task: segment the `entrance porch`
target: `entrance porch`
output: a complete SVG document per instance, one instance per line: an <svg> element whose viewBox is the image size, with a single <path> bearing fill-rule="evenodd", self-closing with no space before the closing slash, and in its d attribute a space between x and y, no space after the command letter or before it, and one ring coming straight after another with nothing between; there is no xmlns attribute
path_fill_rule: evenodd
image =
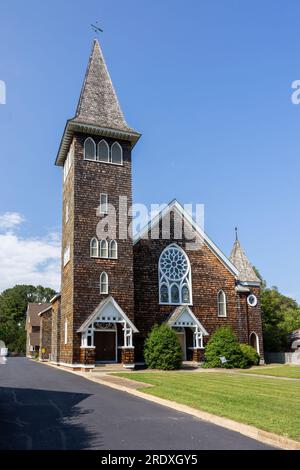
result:
<svg viewBox="0 0 300 470"><path fill-rule="evenodd" d="M81 363L91 365L100 364L111 364L122 363L125 368L134 368L134 357L133 334L138 332L136 327L117 303L111 295L103 301L102 301L94 311L77 331L81 336Z"/></svg>
<svg viewBox="0 0 300 470"><path fill-rule="evenodd" d="M204 358L204 350L203 337L208 335L208 333L201 323L196 317L188 306L178 306L169 317L167 321L167 324L174 329L178 337L182 350L182 357L184 361L202 362Z"/></svg>

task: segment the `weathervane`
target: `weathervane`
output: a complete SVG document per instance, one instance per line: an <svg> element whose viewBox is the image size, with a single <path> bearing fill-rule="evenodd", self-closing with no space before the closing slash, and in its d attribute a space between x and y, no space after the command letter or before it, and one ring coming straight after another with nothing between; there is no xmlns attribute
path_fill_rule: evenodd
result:
<svg viewBox="0 0 300 470"><path fill-rule="evenodd" d="M98 34L99 32L103 32L103 31L98 25L98 21L96 21L96 24L91 24L91 26L95 33Z"/></svg>

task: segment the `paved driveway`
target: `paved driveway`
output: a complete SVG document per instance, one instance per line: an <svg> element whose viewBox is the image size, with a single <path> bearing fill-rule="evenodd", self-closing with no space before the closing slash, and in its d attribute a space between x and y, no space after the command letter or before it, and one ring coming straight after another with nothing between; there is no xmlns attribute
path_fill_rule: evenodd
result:
<svg viewBox="0 0 300 470"><path fill-rule="evenodd" d="M6 365L0 365L0 449L107 449L111 450L164 449L269 449L269 447L239 434L144 400L89 381L81 377L22 358L9 358Z"/></svg>

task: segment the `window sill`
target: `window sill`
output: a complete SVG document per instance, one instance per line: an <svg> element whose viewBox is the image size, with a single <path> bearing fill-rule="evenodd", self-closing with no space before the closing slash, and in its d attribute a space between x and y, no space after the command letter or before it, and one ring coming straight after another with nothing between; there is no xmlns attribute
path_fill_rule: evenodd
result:
<svg viewBox="0 0 300 470"><path fill-rule="evenodd" d="M105 162L100 160L84 158L84 161L87 161L97 163L109 165L119 166L120 167L125 166L123 165L125 164L121 163Z"/></svg>

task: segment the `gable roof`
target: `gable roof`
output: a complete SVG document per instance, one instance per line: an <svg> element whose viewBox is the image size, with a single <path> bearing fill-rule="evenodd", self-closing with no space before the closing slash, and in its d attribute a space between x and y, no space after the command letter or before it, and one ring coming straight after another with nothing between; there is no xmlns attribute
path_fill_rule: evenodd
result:
<svg viewBox="0 0 300 470"><path fill-rule="evenodd" d="M125 322L131 327L133 332L135 333L139 332L135 326L118 304L112 296L111 295L106 298L102 300L89 317L85 320L81 326L77 331L77 333L81 333L85 331L89 326L92 322L93 322L100 316L102 311L110 304L111 304ZM110 321L108 318L106 321Z"/></svg>
<svg viewBox="0 0 300 470"><path fill-rule="evenodd" d="M236 239L233 246L230 256L231 261L237 268L239 272L238 278L241 282L246 283L251 283L260 284L261 282L254 270L250 262L244 252L238 239Z"/></svg>
<svg viewBox="0 0 300 470"><path fill-rule="evenodd" d="M26 319L26 326L28 323L29 318L30 320L30 325L35 326L40 326L40 322L39 313L52 305L49 303L28 303Z"/></svg>
<svg viewBox="0 0 300 470"><path fill-rule="evenodd" d="M168 213L172 211L176 211L192 226L195 231L205 243L208 248L214 253L223 264L234 276L238 276L238 269L225 255L217 246L199 226L196 222L190 215L176 199L174 199L163 209L154 217L149 221L146 225L134 238L134 244L138 243L143 237L148 234L150 230L158 224Z"/></svg>
<svg viewBox="0 0 300 470"><path fill-rule="evenodd" d="M63 165L75 131L79 132L129 140L134 147L141 134L130 128L126 122L110 77L99 42L95 38L93 45L78 104L75 117L68 120L64 131L56 161L56 165L62 166Z"/></svg>
<svg viewBox="0 0 300 470"><path fill-rule="evenodd" d="M179 306L171 313L166 322L169 326L198 326L204 336L208 336L209 334L198 319L196 317L192 311L189 307L190 306Z"/></svg>

